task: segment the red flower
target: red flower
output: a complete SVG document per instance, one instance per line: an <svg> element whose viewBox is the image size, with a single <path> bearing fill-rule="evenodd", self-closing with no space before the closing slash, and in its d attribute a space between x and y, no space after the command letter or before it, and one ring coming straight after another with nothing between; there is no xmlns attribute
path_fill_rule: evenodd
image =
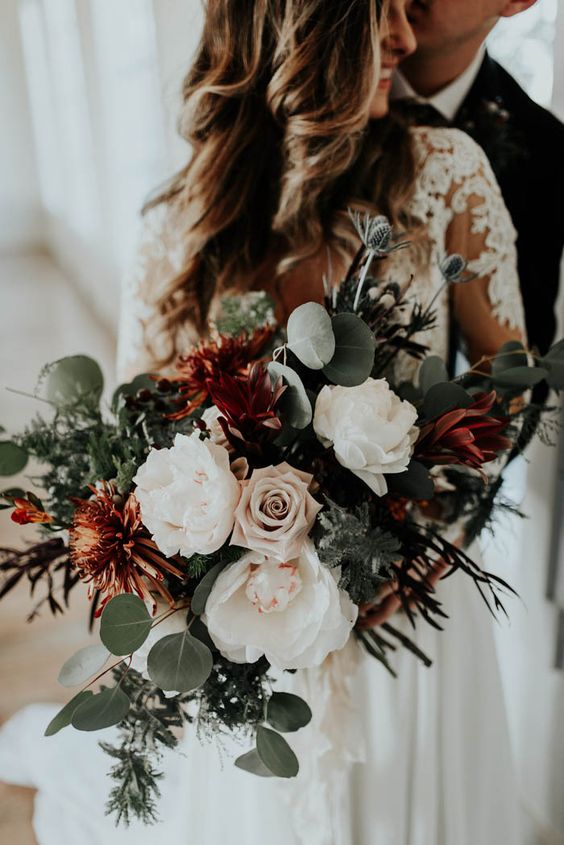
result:
<svg viewBox="0 0 564 845"><path fill-rule="evenodd" d="M170 417L173 419L181 419L190 414L209 397L209 384L217 382L220 377L226 374L232 376L246 375L250 365L258 358L275 331L270 325L256 329L250 336L244 333L234 338L221 335L215 340L202 342L189 354L178 359L176 367L179 375L174 381L178 384L182 399L187 404Z"/></svg>
<svg viewBox="0 0 564 845"><path fill-rule="evenodd" d="M115 596L122 593L135 593L144 601L148 599L157 607L151 590L159 592L172 606L173 600L163 582L166 573L181 578L182 574L175 564L183 565L180 558L167 559L159 550L142 523L139 504L133 493L121 502L112 484L104 482L99 488L91 487L94 497L89 500L76 500L77 505L69 535L70 557L82 580L89 583L90 598L96 590L102 594L102 601L96 615L100 615L106 603Z"/></svg>
<svg viewBox="0 0 564 845"><path fill-rule="evenodd" d="M495 459L499 453L511 447L511 440L501 434L508 424L508 419L489 416L496 399L495 390L490 393L480 394L470 406L446 412L422 427L415 449L414 458L429 464L438 465L455 464L478 468L483 464Z"/></svg>
<svg viewBox="0 0 564 845"><path fill-rule="evenodd" d="M11 519L18 524L23 525L32 523L41 524L47 524L53 522L53 517L41 510L39 506L27 499L15 498L13 501L15 509L11 514Z"/></svg>
<svg viewBox="0 0 564 845"><path fill-rule="evenodd" d="M282 424L276 413L276 407L286 388L280 379L273 385L269 374L263 364L256 363L251 366L248 375L236 377L223 373L214 381L208 382L208 389L212 400L223 415L218 419L228 440L239 450L252 451L266 439L270 439L280 429Z"/></svg>

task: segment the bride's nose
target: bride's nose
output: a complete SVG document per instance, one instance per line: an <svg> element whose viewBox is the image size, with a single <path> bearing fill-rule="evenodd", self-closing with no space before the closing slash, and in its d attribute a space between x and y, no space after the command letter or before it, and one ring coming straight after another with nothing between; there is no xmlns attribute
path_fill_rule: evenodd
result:
<svg viewBox="0 0 564 845"><path fill-rule="evenodd" d="M412 28L408 20L406 12L405 3L400 0L400 2L391 2L389 10L382 23L382 46L385 51L393 54L399 62L416 51L417 46L417 42Z"/></svg>

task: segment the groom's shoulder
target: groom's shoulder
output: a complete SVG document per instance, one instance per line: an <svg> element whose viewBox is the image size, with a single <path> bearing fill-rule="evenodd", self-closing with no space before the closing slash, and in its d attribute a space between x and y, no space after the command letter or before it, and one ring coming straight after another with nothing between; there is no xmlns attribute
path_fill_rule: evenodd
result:
<svg viewBox="0 0 564 845"><path fill-rule="evenodd" d="M551 112L534 101L525 91L513 76L498 62L489 56L485 57L482 79L483 94L487 96L498 97L509 114L511 122L518 127L529 136L537 136L539 141L546 147L546 142L552 139L560 144L564 144L564 124ZM539 137L542 132L543 138Z"/></svg>

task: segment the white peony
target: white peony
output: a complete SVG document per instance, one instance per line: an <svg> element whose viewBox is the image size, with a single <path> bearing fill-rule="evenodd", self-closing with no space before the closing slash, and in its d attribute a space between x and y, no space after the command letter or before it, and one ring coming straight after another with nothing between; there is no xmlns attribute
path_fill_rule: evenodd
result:
<svg viewBox="0 0 564 845"><path fill-rule="evenodd" d="M359 477L379 496L386 494L388 488L384 474L400 473L407 469L419 431L414 425L418 415L416 409L408 402L399 398L390 388L387 380L368 378L363 384L354 387L324 386L317 397L313 422L313 426L318 439L326 446L333 446L338 462Z"/></svg>
<svg viewBox="0 0 564 845"><path fill-rule="evenodd" d="M299 557L284 563L256 552L246 553L219 575L208 598L203 619L216 646L227 659L237 663L256 662L263 654L273 666L282 670L319 666L330 653L345 646L359 610L346 593L337 587L338 571L328 569L320 561L312 541L306 540Z"/></svg>
<svg viewBox="0 0 564 845"><path fill-rule="evenodd" d="M202 422L206 425L207 430L210 434L210 438L213 442L223 446L231 453L234 449L229 442L219 421L220 417L224 416L216 405L212 405L204 410L201 417Z"/></svg>
<svg viewBox="0 0 564 845"><path fill-rule="evenodd" d="M171 448L151 451L133 479L137 486L135 493L140 505L142 519L160 550L168 557L178 553L187 557L196 553L207 554L215 552L226 542L233 528L235 511L240 497L240 485L230 468L229 453L224 447L209 440L201 440L198 432L188 436L178 433Z"/></svg>

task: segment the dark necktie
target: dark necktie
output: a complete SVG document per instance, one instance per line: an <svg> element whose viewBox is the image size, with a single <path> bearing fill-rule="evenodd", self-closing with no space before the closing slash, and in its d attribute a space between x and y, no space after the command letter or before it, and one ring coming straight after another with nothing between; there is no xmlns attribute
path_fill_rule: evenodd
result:
<svg viewBox="0 0 564 845"><path fill-rule="evenodd" d="M430 103L422 103L412 99L396 100L393 105L395 112L401 114L407 121L409 125L421 126L444 127L450 125L449 121Z"/></svg>

